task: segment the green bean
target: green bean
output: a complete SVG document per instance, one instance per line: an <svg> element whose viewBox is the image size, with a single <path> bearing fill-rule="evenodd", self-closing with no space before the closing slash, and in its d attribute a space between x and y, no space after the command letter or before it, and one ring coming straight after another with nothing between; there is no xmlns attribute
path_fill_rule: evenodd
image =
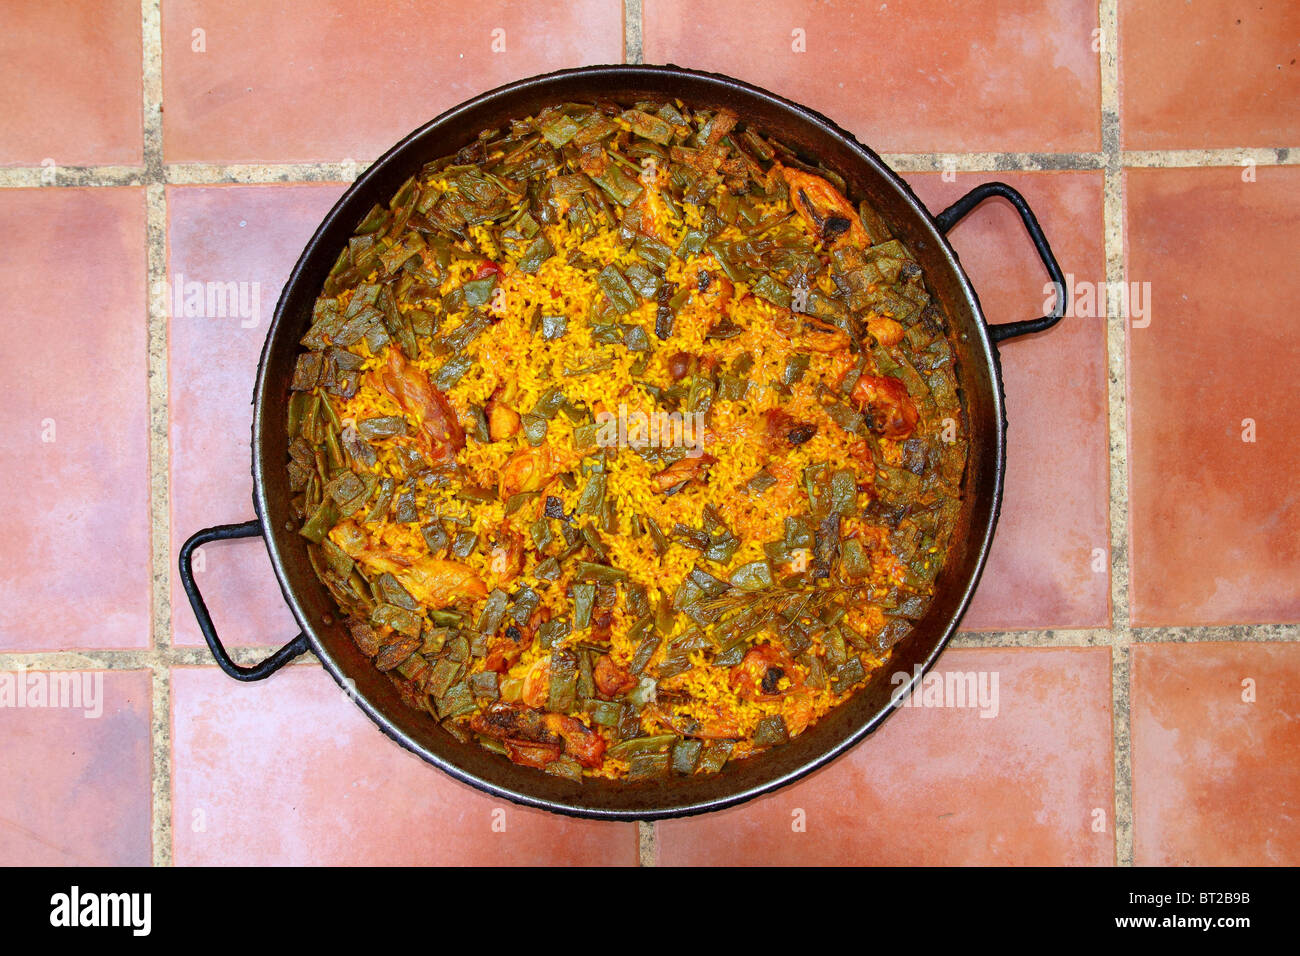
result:
<svg viewBox="0 0 1300 956"><path fill-rule="evenodd" d="M573 709L576 702L578 667L576 659L566 654L556 654L551 657L549 672L549 683L547 709L559 713L567 713Z"/></svg>
<svg viewBox="0 0 1300 956"><path fill-rule="evenodd" d="M588 561L579 561L576 566L572 577L579 581L593 581L611 583L628 580L628 572L619 567L611 567L606 564L598 564Z"/></svg>
<svg viewBox="0 0 1300 956"><path fill-rule="evenodd" d="M626 760L636 754L655 753L666 753L678 739L677 735L669 733L634 738L613 744L608 748L607 753L611 758Z"/></svg>
<svg viewBox="0 0 1300 956"><path fill-rule="evenodd" d="M299 533L304 537L318 544L323 540L337 520L337 510L333 500L327 497L322 502L319 507L302 527Z"/></svg>
<svg viewBox="0 0 1300 956"><path fill-rule="evenodd" d="M611 264L605 267L598 275L596 280L598 285L607 298L617 314L626 314L635 310L637 306L637 296L617 267Z"/></svg>
<svg viewBox="0 0 1300 956"><path fill-rule="evenodd" d="M526 274L535 274L544 262L555 253L554 247L544 235L538 235L530 244L518 263L519 270Z"/></svg>
<svg viewBox="0 0 1300 956"><path fill-rule="evenodd" d="M600 513L605 500L607 483L607 475L603 472L595 472L589 478L575 506L575 513L592 515Z"/></svg>
<svg viewBox="0 0 1300 956"><path fill-rule="evenodd" d="M578 629L587 629L590 625L596 594L596 584L589 582L574 583L570 590L574 604L574 627Z"/></svg>

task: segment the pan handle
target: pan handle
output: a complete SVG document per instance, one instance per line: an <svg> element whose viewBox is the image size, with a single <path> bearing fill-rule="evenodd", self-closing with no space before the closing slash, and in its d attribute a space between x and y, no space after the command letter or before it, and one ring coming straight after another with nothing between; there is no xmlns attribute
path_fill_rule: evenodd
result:
<svg viewBox="0 0 1300 956"><path fill-rule="evenodd" d="M1039 318L995 325L986 323L988 334L995 343L1022 335L1044 331L1059 322L1065 311L1065 279L1035 215L1021 194L1009 185L997 181L979 185L934 217L940 232L945 234L980 203L994 196L1005 198L1018 212L1036 250L1056 288L1056 300L1052 313Z"/></svg>
<svg viewBox="0 0 1300 956"><path fill-rule="evenodd" d="M180 549L179 566L181 581L207 645L218 664L225 673L236 680L250 682L264 679L298 656L310 649L305 633L300 632L298 636L267 658L252 666L247 667L237 664L227 652L217 634L204 600L199 591L193 575L192 558L195 549L207 542L260 536L263 528L257 519L240 524L215 526L200 531L190 537Z"/></svg>

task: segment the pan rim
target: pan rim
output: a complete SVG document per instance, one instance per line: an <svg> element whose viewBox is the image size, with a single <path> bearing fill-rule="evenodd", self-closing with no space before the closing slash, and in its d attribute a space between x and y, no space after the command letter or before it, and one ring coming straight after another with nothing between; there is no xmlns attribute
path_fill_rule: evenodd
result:
<svg viewBox="0 0 1300 956"><path fill-rule="evenodd" d="M984 570L1001 509L1005 475L1005 402L998 349L990 336L979 298L948 239L908 184L855 136L819 112L733 77L671 65L611 64L571 68L520 79L485 92L450 108L401 138L354 181L322 219L297 260L281 292L259 358L253 398L252 447L253 504L268 554L283 596L317 659L344 691L389 738L462 783L517 804L579 818L613 821L655 820L686 817L734 806L787 786L836 760L874 732L899 706L891 702L815 756L787 772L723 796L650 807L624 808L572 804L531 794L489 781L436 753L410 737L372 699L350 686L349 679L302 609L269 523L272 507L267 497L267 462L261 452L268 423L262 413L267 399L269 355L280 334L290 293L299 286L325 234L353 196L404 158L409 148L432 131L469 112L509 98L526 88L578 78L689 78L771 103L844 143L857 159L899 192L949 266L976 320L971 335L989 373L995 434L992 441L992 496L987 521L971 530L976 559L943 632L893 700L901 701L929 672L958 629Z"/></svg>

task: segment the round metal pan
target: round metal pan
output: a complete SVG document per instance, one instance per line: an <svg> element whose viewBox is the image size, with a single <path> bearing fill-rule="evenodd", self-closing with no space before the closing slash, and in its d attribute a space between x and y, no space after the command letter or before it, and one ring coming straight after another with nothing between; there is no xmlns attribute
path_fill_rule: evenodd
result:
<svg viewBox="0 0 1300 956"><path fill-rule="evenodd" d="M978 298L944 234L978 203L995 196L1006 200L1022 220L1052 281L1064 288L1061 272L1031 210L1016 191L1001 183L985 183L939 214L931 214L878 156L822 115L736 79L668 66L600 66L558 72L513 83L477 97L449 111L407 136L361 176L327 215L304 250L281 294L260 360L253 403L252 454L255 520L200 530L181 549L179 574L215 660L236 680L259 680L310 649L385 734L461 781L513 801L558 812L601 819L651 819L694 814L733 805L782 786L828 763L864 738L892 712L900 695L933 664L961 620L984 566L1001 505L1005 455L1005 415L997 341L1048 328L1060 319L1065 296L1059 294L1054 314L1009 324L987 326ZM481 132L559 102L603 99L625 104L648 98L677 98L694 107L731 108L745 120L843 177L852 201L868 200L918 259L928 288L948 321L971 441L960 518L929 610L863 690L788 744L726 767L722 773L629 784L590 779L579 784L516 765L471 743L458 743L426 714L403 705L394 686L355 646L330 595L314 574L291 512L286 463L286 405L299 341L309 324L312 306L341 247L373 204L384 203L427 161L455 152ZM303 632L256 667L238 666L224 650L193 578L193 550L209 541L262 536L284 596ZM889 680L898 671L911 676L900 688Z"/></svg>

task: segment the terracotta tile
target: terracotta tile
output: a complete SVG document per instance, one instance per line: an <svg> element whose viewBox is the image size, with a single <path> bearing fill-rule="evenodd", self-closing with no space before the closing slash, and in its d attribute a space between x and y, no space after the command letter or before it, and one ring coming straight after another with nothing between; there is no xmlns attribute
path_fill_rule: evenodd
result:
<svg viewBox="0 0 1300 956"><path fill-rule="evenodd" d="M168 189L170 305L169 370L170 374L172 550L174 558L185 539L200 528L252 519L251 400L260 352L283 284L311 234L344 188L337 184L288 186L174 187ZM298 631L285 605L262 542L253 539L205 545L195 574L223 640L230 644L284 643ZM203 643L173 568L174 640L180 644ZM235 283L239 308L232 297L221 316L227 283ZM187 297L201 288L204 296L187 309ZM209 287L223 293L207 305Z"/></svg>
<svg viewBox="0 0 1300 956"><path fill-rule="evenodd" d="M635 864L638 855L636 825L582 821L516 806L459 783L386 739L319 666L293 667L261 685L241 685L213 668L181 668L172 671L174 859L179 865L415 865L532 865Z"/></svg>
<svg viewBox="0 0 1300 956"><path fill-rule="evenodd" d="M442 5L396 0L337 0L312 17L272 0L164 0L162 20L166 108L164 129L165 155L168 162L372 160L408 132L471 96L517 79L565 67L623 60L622 4L614 0L486 0L454 16ZM194 52L200 38L205 52Z"/></svg>
<svg viewBox="0 0 1300 956"><path fill-rule="evenodd" d="M0 446L0 473L22 483L21 499L8 512L0 558L0 649L67 649L147 646L150 615L145 216L143 190L131 188L0 190L0 232L9 237L0 273L5 292L0 308L0 353L7 357L6 397L0 417L6 439Z"/></svg>
<svg viewBox="0 0 1300 956"><path fill-rule="evenodd" d="M87 671L55 673L35 671L0 671L0 790L0 861L3 865L78 866L148 866L151 856L151 675L146 671Z"/></svg>
<svg viewBox="0 0 1300 956"><path fill-rule="evenodd" d="M134 0L73 0L57 4L30 3L19 0L0 0L5 28L0 34L0 59L7 80L0 89L0 164L35 165L50 161L60 166L107 164L141 164L143 146L142 109L142 50L140 4Z"/></svg>
<svg viewBox="0 0 1300 956"><path fill-rule="evenodd" d="M1300 120L1295 106L1300 99L1300 6L1285 1L1264 3L1224 0L1214 3L1194 3L1184 0L1121 0L1119 6L1122 134L1124 146L1135 149L1173 149L1245 146L1292 146L1300 136Z"/></svg>
<svg viewBox="0 0 1300 956"><path fill-rule="evenodd" d="M948 650L938 663L938 673L983 672L989 691L997 674L997 715L985 720L978 708L908 707L893 715L874 735L829 767L788 788L733 809L693 819L658 823L659 863L666 865L992 865L1109 865L1114 859L1110 661L1108 648Z"/></svg>
<svg viewBox="0 0 1300 956"><path fill-rule="evenodd" d="M1080 0L948 3L936 1L862 4L845 0L780 0L764 3L760 16L748 0L716 0L706 5L683 0L644 0L644 60L722 72L746 80L822 112L880 152L1096 150L1100 145L1098 56L1090 49L1097 24L1097 3Z"/></svg>
<svg viewBox="0 0 1300 956"><path fill-rule="evenodd" d="M1137 644L1132 651L1131 713L1135 864L1149 866L1192 865L1300 865L1300 762L1300 644Z"/></svg>
<svg viewBox="0 0 1300 956"><path fill-rule="evenodd" d="M954 175L954 182L944 182L944 173L907 176L930 210L937 212L979 183L999 178L1020 190L1036 213L1064 271L1073 277L1075 311L1049 332L1005 343L1001 349L1008 422L1008 459L1004 503L988 565L963 627L976 630L1108 625L1109 620L1108 439L1104 321L1084 298L1084 290L1104 281L1100 173L1087 172ZM1049 280L1013 208L1002 200L989 200L954 228L950 236L991 323L1038 317L1050 306L1043 288Z"/></svg>
<svg viewBox="0 0 1300 956"><path fill-rule="evenodd" d="M1300 321L1294 305L1300 291L1295 265L1295 236L1300 223L1300 169L1273 167L1256 169L1256 182L1242 181L1249 172L1236 168L1130 170L1126 176L1129 283L1150 283L1150 325L1129 333L1129 449L1132 555L1132 617L1137 625L1249 623L1300 621L1300 499L1296 481L1300 460L1294 425L1300 417L1300 393L1295 386L1295 361Z"/></svg>

